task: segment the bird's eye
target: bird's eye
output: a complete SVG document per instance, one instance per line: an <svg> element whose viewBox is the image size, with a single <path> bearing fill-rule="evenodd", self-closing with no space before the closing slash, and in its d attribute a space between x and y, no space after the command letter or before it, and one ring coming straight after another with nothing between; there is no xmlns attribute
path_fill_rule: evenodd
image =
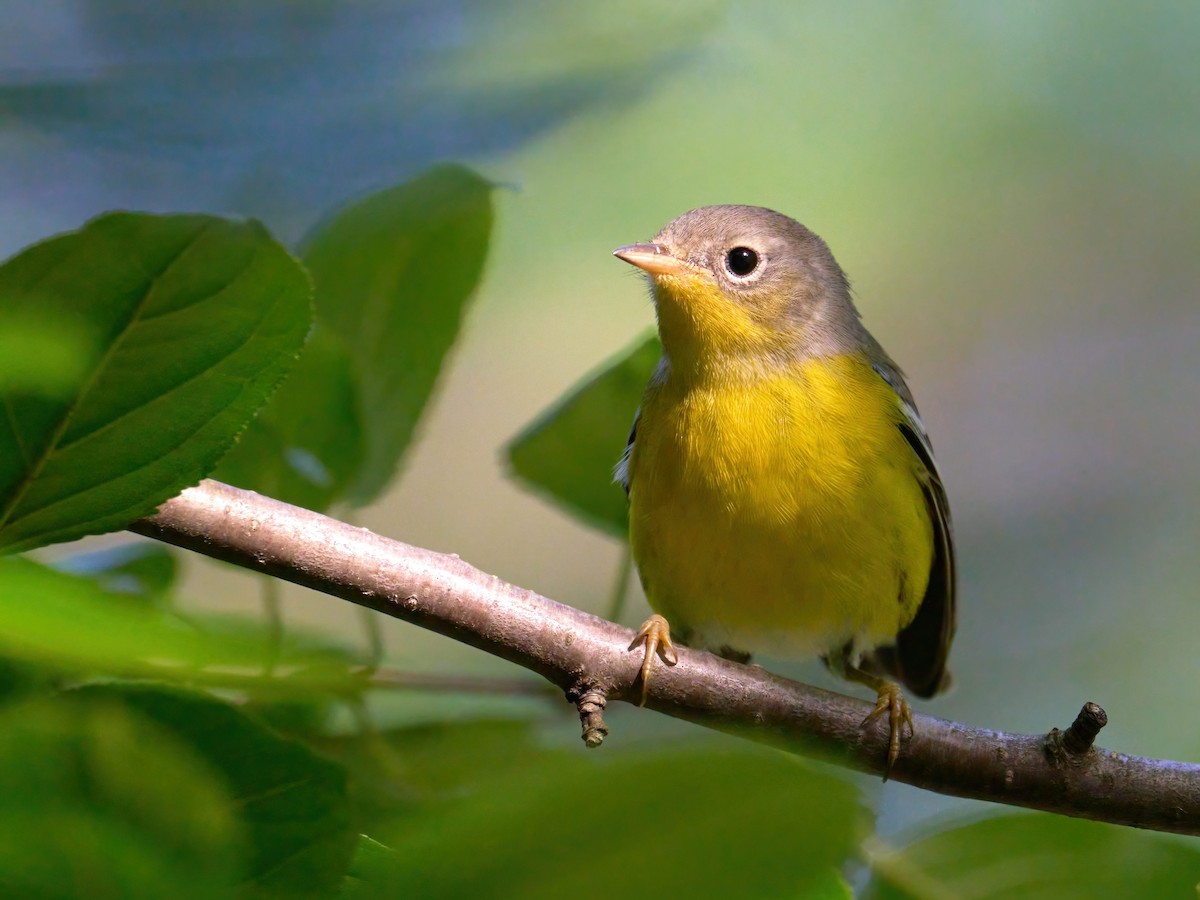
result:
<svg viewBox="0 0 1200 900"><path fill-rule="evenodd" d="M728 272L737 277L745 277L751 274L759 265L759 255L750 248L738 246L728 251L725 261Z"/></svg>

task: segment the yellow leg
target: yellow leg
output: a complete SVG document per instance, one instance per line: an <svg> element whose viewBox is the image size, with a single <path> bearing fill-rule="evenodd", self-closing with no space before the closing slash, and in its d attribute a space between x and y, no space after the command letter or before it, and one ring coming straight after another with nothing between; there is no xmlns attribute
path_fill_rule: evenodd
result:
<svg viewBox="0 0 1200 900"><path fill-rule="evenodd" d="M678 658L670 636L670 627L666 619L655 613L642 624L636 636L630 645L629 650L633 650L642 644L646 645L640 672L642 691L640 705L645 705L654 658L658 655L667 666L677 665Z"/></svg>
<svg viewBox="0 0 1200 900"><path fill-rule="evenodd" d="M877 693L877 702L874 710L863 719L861 727L866 728L886 713L888 717L889 731L888 753L883 779L887 780L899 755L904 730L907 729L909 739L914 735L914 728L911 710L898 683L870 674L846 663L841 674L848 679L873 688Z"/></svg>

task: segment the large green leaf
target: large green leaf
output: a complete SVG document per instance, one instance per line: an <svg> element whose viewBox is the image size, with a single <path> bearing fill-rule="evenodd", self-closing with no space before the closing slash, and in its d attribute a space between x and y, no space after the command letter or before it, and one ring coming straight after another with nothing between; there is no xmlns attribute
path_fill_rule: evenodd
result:
<svg viewBox="0 0 1200 900"><path fill-rule="evenodd" d="M172 613L131 599L127 594L107 592L95 580L50 569L23 557L0 558L0 655L75 673L149 677L224 685L232 683L276 695L352 688L359 683L344 655L325 649L285 645L270 678L262 674L270 653L263 633L210 629L182 619Z"/></svg>
<svg viewBox="0 0 1200 900"><path fill-rule="evenodd" d="M492 224L491 185L465 167L448 165L434 168L409 183L371 195L318 227L301 250L315 283L318 321L351 348L359 394L359 416L364 433L364 459L357 478L347 491L347 500L364 505L377 497L393 475L433 389L443 361L454 342L483 267Z"/></svg>
<svg viewBox="0 0 1200 900"><path fill-rule="evenodd" d="M58 697L0 710L0 859L0 897L141 897L228 898L237 880L240 830L228 794L214 770L195 751L146 719L100 697L93 703L79 697Z"/></svg>
<svg viewBox="0 0 1200 900"><path fill-rule="evenodd" d="M69 396L93 365L98 348L85 323L61 319L50 312L37 309L19 309L0 298L0 396L26 394L62 399Z"/></svg>
<svg viewBox="0 0 1200 900"><path fill-rule="evenodd" d="M126 685L92 687L76 692L110 699L151 719L206 760L227 782L239 820L246 830L251 847L243 893L253 896L307 896L328 894L341 884L352 856L357 836L351 827L345 773L341 766L320 757L298 742L282 738L228 704L203 695L165 688Z"/></svg>
<svg viewBox="0 0 1200 900"><path fill-rule="evenodd" d="M662 350L657 336L648 336L610 360L520 433L508 446L509 461L517 478L547 495L577 515L611 534L624 535L627 525L627 502L622 490L613 483L613 470L621 455L644 390Z"/></svg>
<svg viewBox="0 0 1200 900"><path fill-rule="evenodd" d="M27 249L0 267L0 311L10 318L62 322L74 341L84 333L94 351L66 390L24 391L19 380L0 390L0 549L16 551L122 527L211 471L293 363L311 324L310 287L302 267L255 222L233 222L205 216L157 216L115 212L95 219L79 231L50 239Z"/></svg>
<svg viewBox="0 0 1200 900"><path fill-rule="evenodd" d="M495 897L614 897L625 893L685 896L771 897L846 896L834 874L854 854L869 820L852 785L792 758L754 748L690 749L649 753L530 753L519 767L505 766L500 776L455 794L446 792L440 805L418 807L406 826L375 835L389 850L374 845L358 856L348 896ZM472 769L485 773L489 764L485 752L476 755Z"/></svg>
<svg viewBox="0 0 1200 900"><path fill-rule="evenodd" d="M999 898L1060 900L1070 897L1107 898L1146 897L1194 897L1200 877L1200 847L1169 836L1078 819L1042 814L1002 815L942 832L898 851L875 853L873 878L866 896L880 900L922 900L946 897Z"/></svg>

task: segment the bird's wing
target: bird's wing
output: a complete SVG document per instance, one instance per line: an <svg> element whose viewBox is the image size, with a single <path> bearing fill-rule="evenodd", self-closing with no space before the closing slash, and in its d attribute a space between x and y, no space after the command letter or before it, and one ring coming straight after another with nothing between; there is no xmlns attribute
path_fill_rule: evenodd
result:
<svg viewBox="0 0 1200 900"><path fill-rule="evenodd" d="M641 414L640 406L636 412L623 454L614 469L614 481L622 487L628 498L630 490L631 481L630 462ZM648 392L660 387L666 380L668 376L670 365L668 357L664 354L657 363L646 388Z"/></svg>
<svg viewBox="0 0 1200 900"><path fill-rule="evenodd" d="M622 487L628 497L630 489L630 476L629 465L640 419L640 407L635 414L634 421L629 434L626 446L620 459L614 469L614 481Z"/></svg>
<svg viewBox="0 0 1200 900"><path fill-rule="evenodd" d="M875 653L878 664L897 677L917 695L927 697L936 694L946 681L946 661L956 625L956 566L949 506L945 490L936 466L929 437L900 370L880 351L881 358L873 362L873 368L889 384L899 397L904 418L899 427L920 465L919 475L933 526L934 536L934 555L926 591L913 620L898 634L895 647L879 648Z"/></svg>

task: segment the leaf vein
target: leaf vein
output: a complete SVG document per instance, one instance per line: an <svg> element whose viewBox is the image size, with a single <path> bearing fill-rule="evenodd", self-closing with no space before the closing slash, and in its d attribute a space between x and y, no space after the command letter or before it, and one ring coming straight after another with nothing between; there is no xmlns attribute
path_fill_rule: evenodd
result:
<svg viewBox="0 0 1200 900"><path fill-rule="evenodd" d="M18 521L11 518L32 485L42 471L77 412L83 399L95 383L150 297L155 286L171 268L196 242L212 226L206 224L203 230L189 240L188 244L156 273L141 264L141 259L134 253L133 258L143 270L147 279L146 287L114 340L110 342L85 378L78 393L67 407L59 421L52 430L49 441L38 459L29 461L26 465L26 470L8 501L0 511L0 533Z"/></svg>
<svg viewBox="0 0 1200 900"><path fill-rule="evenodd" d="M210 424L238 402L250 388L249 382L239 392L204 421L200 427L193 430L176 443L165 453L111 478L104 479L94 484L84 486L45 505L25 511L19 516L3 524L4 528L9 529L33 515L46 512L62 504L136 474L176 452L206 426ZM154 402L181 388L188 383L202 377L225 362L255 338L269 317L265 315L252 332L235 348L228 354L166 393L157 396L149 402ZM83 523L72 523L71 532L110 517L106 515ZM272 307L272 311L277 308L282 299L280 294Z"/></svg>

